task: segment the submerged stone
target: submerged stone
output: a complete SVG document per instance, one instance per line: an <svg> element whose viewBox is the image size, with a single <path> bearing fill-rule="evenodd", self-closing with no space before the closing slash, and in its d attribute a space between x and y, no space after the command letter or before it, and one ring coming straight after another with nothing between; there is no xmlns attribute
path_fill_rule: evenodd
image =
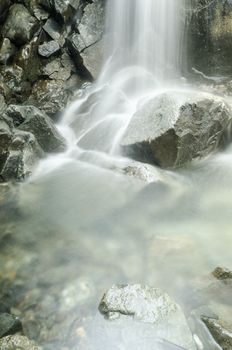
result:
<svg viewBox="0 0 232 350"><path fill-rule="evenodd" d="M225 140L228 136L229 128L231 124L232 111L229 105L221 98L208 94L186 93L183 95L178 93L168 92L157 96L145 103L134 115L121 141L122 150L128 155L138 160L157 164L165 168L173 168L182 166L190 162L195 159L199 159L207 156L221 147L225 145Z"/></svg>

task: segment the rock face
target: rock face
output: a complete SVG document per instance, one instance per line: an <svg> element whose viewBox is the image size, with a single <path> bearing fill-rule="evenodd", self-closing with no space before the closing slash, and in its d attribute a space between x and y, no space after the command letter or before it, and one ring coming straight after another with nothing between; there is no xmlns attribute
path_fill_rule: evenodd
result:
<svg viewBox="0 0 232 350"><path fill-rule="evenodd" d="M133 285L113 285L104 295L99 306L99 310L107 319L116 319L120 317L128 317L141 322L154 324L154 332L156 332L158 338L162 332L162 338L178 346L181 346L186 349L196 349L184 315L180 308L169 296L169 295L158 289L145 286L144 287L139 284Z"/></svg>
<svg viewBox="0 0 232 350"><path fill-rule="evenodd" d="M189 47L189 55L190 60L189 65L190 71L192 67L198 70L209 76L221 76L223 75L232 76L231 60L232 50L231 44L232 34L231 20L232 12L232 2L227 0L192 0L192 9L189 20L189 41L188 39Z"/></svg>
<svg viewBox="0 0 232 350"><path fill-rule="evenodd" d="M222 146L226 135L230 127L232 114L231 109L222 99L209 95L188 94L183 96L173 93L164 93L150 100L141 107L134 115L122 139L121 143L122 149L125 153L133 158L143 161L157 164L165 168L173 168L182 166L195 159L205 157Z"/></svg>

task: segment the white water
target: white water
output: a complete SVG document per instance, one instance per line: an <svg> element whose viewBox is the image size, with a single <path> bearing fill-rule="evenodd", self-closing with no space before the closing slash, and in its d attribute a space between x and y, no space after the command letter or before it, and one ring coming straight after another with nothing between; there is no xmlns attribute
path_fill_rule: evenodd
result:
<svg viewBox="0 0 232 350"><path fill-rule="evenodd" d="M76 148L76 143L82 149L93 150L113 154L119 153L119 142L125 130L139 103L150 96L158 93L162 90L180 80L183 55L183 42L185 18L183 8L183 0L126 0L108 0L105 42L105 63L97 82L84 93L84 97L73 103L64 115L62 125L72 129L76 135L70 145L69 153Z"/></svg>
<svg viewBox="0 0 232 350"><path fill-rule="evenodd" d="M205 278L218 264L230 267L231 255L231 172L232 151L215 157L195 168L177 173L162 172L154 168L161 180L150 185L105 169L113 169L126 162L120 155L118 146L123 133L138 105L151 96L177 84L180 79L183 54L184 16L182 10L183 0L109 0L106 45L106 61L98 81L83 92L83 96L75 101L66 111L60 128L68 140L68 151L64 154L49 158L43 162L34 177L35 185L26 183L22 196L22 207L27 214L31 209L31 216L19 225L22 237L26 231L40 239L39 250L43 263L41 272L58 267L58 255L69 259L58 279L64 289L79 277L87 278L93 285L94 295L90 298L95 314L101 294L114 283L140 282L164 288L180 303L189 317L192 310L206 304L205 299L217 300L218 296L204 289ZM124 339L119 331L110 325L108 332L100 330L101 322L94 319L89 322L88 316L85 324L90 328L84 349L111 349L138 350L142 349L136 327L123 329ZM218 349L202 326L197 324L192 327L199 337L206 350ZM143 346L147 350L159 349L154 334L152 338L145 338ZM89 298L85 304L81 305L82 317L88 314ZM177 345L165 344L162 349L178 349ZM80 312L77 307L76 314Z"/></svg>

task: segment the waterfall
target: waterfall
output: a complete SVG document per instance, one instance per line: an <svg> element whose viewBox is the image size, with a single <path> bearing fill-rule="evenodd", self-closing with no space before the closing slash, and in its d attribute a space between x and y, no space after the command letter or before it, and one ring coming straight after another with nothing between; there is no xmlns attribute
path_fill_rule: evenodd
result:
<svg viewBox="0 0 232 350"><path fill-rule="evenodd" d="M184 21L183 0L108 0L107 23L107 33L106 43L108 56L110 56L111 74L120 70L126 67L137 66L144 69L152 74L160 83L174 77L180 76L181 72L181 68Z"/></svg>
<svg viewBox="0 0 232 350"><path fill-rule="evenodd" d="M99 78L83 99L75 102L67 111L64 117L64 122L74 130L76 135L75 148L77 144L80 149L98 151L111 154L118 154L120 140L139 102L151 94L155 93L165 86L169 86L181 78L182 49L184 28L183 0L108 0L105 36L105 63Z"/></svg>

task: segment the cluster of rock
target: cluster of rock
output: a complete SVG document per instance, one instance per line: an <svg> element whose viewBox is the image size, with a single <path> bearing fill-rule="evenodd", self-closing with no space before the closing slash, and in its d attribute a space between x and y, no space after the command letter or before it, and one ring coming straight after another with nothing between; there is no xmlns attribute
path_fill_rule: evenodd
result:
<svg viewBox="0 0 232 350"><path fill-rule="evenodd" d="M43 152L58 152L64 149L64 142L50 119L57 118L57 114L65 108L72 93L86 81L92 81L98 73L102 59L102 41L104 18L104 0L89 1L85 0L70 0L66 1L52 0L36 0L15 2L8 0L1 0L0 5L0 134L0 176L2 181L13 179L19 180L28 175L38 158L42 157ZM53 141L49 139L52 134Z"/></svg>

